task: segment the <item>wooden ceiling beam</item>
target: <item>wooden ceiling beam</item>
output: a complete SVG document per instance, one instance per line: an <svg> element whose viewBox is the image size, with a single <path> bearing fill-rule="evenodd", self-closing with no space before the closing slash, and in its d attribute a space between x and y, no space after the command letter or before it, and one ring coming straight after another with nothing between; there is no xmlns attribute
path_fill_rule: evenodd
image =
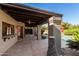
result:
<svg viewBox="0 0 79 59"><path fill-rule="evenodd" d="M13 14L9 13L10 15L15 17L19 18L28 19L33 19L37 21L43 19L45 18L36 17L28 15L16 14L15 14L11 13ZM17 16L18 16L19 17L17 17Z"/></svg>
<svg viewBox="0 0 79 59"><path fill-rule="evenodd" d="M38 23L43 20L46 21L45 19L39 18L41 19L37 18L32 18L34 17L28 18L19 16L13 15L12 16L12 17L19 21L28 22L30 19L31 22L35 22ZM15 18L15 16L16 16L16 17Z"/></svg>
<svg viewBox="0 0 79 59"><path fill-rule="evenodd" d="M10 9L6 9L7 12L16 13L25 15L29 15L42 18L49 18L49 16L38 13L36 13L29 11L23 11Z"/></svg>
<svg viewBox="0 0 79 59"><path fill-rule="evenodd" d="M8 9L2 9L14 18L19 21L23 22L28 26L33 26L41 24L44 22L46 22L46 19L50 18L46 15L36 13L30 12L29 11L25 12L17 10L10 9L6 8ZM28 15L32 22L33 21L36 23L32 24L27 24L29 23L25 22L29 20L25 18L27 17Z"/></svg>

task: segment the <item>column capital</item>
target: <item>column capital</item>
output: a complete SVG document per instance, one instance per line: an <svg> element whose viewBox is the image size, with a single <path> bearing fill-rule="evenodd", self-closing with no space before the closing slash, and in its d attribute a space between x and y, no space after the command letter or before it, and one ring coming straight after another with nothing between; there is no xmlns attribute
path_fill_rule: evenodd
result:
<svg viewBox="0 0 79 59"><path fill-rule="evenodd" d="M54 21L54 17L50 17L48 22L50 27L52 25L54 24L53 19Z"/></svg>

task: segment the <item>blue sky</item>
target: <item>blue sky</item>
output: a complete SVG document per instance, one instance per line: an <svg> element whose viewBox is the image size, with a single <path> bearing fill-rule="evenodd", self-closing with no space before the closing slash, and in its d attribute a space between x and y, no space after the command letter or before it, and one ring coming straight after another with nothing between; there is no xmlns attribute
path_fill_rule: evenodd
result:
<svg viewBox="0 0 79 59"><path fill-rule="evenodd" d="M49 11L63 14L63 21L68 22L74 24L79 24L79 4L75 3L27 3L29 4L26 3L25 5L33 6L34 7L42 9Z"/></svg>

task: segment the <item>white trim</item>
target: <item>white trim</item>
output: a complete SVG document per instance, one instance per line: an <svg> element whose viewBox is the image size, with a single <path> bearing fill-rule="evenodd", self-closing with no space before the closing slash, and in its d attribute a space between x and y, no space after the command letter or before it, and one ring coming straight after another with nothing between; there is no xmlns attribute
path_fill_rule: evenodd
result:
<svg viewBox="0 0 79 59"><path fill-rule="evenodd" d="M55 38L55 36L49 36L49 38Z"/></svg>

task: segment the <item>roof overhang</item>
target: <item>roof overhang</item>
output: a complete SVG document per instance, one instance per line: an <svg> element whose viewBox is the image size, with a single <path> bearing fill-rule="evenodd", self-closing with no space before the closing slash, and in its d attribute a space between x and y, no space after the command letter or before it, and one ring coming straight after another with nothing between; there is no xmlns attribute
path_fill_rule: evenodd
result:
<svg viewBox="0 0 79 59"><path fill-rule="evenodd" d="M47 21L48 18L52 16L57 16L62 17L62 14L55 13L46 11L47 10L43 10L32 7L24 5L19 4L15 4L9 3L10 4L7 3L3 3L5 4L0 4L1 8L2 9L7 13L10 15L18 21L24 22L27 26L33 26L38 25ZM29 19L32 23L33 24L28 24Z"/></svg>

